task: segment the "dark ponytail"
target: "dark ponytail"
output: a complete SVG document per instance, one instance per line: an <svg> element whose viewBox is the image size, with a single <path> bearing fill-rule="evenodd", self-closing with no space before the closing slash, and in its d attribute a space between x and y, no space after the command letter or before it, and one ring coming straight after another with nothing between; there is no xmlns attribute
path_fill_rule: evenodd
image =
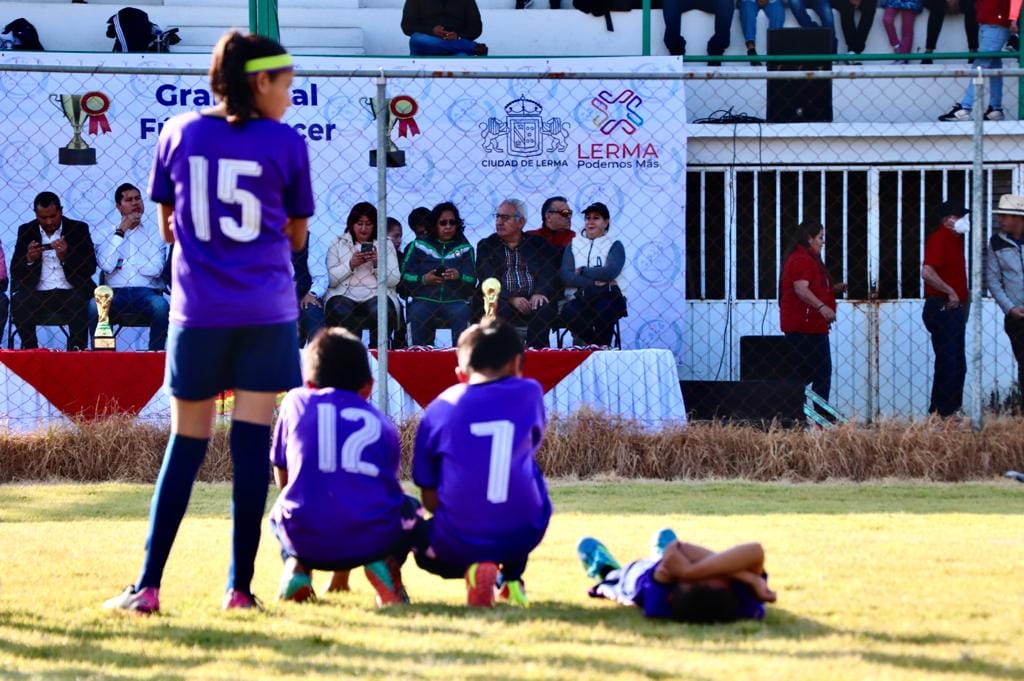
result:
<svg viewBox="0 0 1024 681"><path fill-rule="evenodd" d="M285 54L285 49L277 42L267 37L256 35L243 35L236 31L229 31L219 39L213 50L209 76L211 91L226 105L228 123L240 124L260 114L255 105L250 75L245 72L245 63L250 60L265 57Z"/></svg>

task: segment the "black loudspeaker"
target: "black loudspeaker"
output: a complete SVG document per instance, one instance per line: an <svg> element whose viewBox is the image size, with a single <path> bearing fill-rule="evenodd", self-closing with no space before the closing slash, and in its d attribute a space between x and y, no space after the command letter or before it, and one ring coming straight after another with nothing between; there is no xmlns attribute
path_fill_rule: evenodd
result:
<svg viewBox="0 0 1024 681"><path fill-rule="evenodd" d="M792 80L767 80L767 111L766 120L770 123L828 122L833 121L832 80L811 80L800 78ZM783 28L769 30L767 45L769 55L792 55L831 54L833 50L833 31L827 28ZM769 71L788 71L831 70L831 61L825 62L768 62Z"/></svg>
<svg viewBox="0 0 1024 681"><path fill-rule="evenodd" d="M784 336L741 336L740 341L740 378L744 381L794 380L804 370L801 360L789 339Z"/></svg>
<svg viewBox="0 0 1024 681"><path fill-rule="evenodd" d="M766 422L777 418L785 425L804 421L804 386L798 382L788 381L681 381L680 385L689 417L695 420L721 420Z"/></svg>

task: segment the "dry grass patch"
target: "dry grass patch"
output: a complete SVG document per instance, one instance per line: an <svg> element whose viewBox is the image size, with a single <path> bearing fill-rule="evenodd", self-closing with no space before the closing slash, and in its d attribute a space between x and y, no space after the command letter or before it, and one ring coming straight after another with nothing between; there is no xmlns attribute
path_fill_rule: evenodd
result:
<svg viewBox="0 0 1024 681"><path fill-rule="evenodd" d="M584 410L571 417L552 419L539 459L544 471L551 477L589 478L610 475L626 478L678 479L739 478L755 480L821 481L829 479L868 480L892 478L950 481L989 478L1010 469L1024 469L1024 418L992 417L978 433L951 421L888 422L868 427L848 424L829 431L699 423L654 433L633 422ZM152 481L158 472L167 438L166 428L116 418L28 435L0 434L0 482L61 479L80 481ZM210 482L230 479L227 430L218 427L199 478ZM417 422L413 421L401 425L404 478L409 476L409 461Z"/></svg>

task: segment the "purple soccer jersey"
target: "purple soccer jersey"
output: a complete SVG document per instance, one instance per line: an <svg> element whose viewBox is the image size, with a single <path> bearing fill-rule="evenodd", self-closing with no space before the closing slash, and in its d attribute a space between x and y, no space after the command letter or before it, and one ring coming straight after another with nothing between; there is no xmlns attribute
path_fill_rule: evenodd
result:
<svg viewBox="0 0 1024 681"><path fill-rule="evenodd" d="M482 384L453 386L440 395L427 407L417 432L413 460L413 480L420 488L437 489L439 507L434 514L431 544L441 559L461 563L485 560L501 561L505 557L525 554L539 543L547 527L552 511L545 481L535 458L544 434L545 420L542 389L535 380L509 377Z"/></svg>
<svg viewBox="0 0 1024 681"><path fill-rule="evenodd" d="M310 217L314 211L308 154L304 140L287 125L268 119L255 119L234 127L223 118L193 112L171 118L161 131L149 186L149 197L157 203L173 205L175 242L172 264L171 322L186 327L228 327L282 323L297 320L290 247L284 228L288 218Z"/></svg>
<svg viewBox="0 0 1024 681"><path fill-rule="evenodd" d="M400 540L403 532L401 510L405 496L398 480L400 446L396 427L372 405L358 395L344 390L297 388L288 392L281 406L270 455L273 466L287 469L288 481L272 508L270 517L281 526L281 535L289 553L311 562L332 562L366 560L380 557Z"/></svg>

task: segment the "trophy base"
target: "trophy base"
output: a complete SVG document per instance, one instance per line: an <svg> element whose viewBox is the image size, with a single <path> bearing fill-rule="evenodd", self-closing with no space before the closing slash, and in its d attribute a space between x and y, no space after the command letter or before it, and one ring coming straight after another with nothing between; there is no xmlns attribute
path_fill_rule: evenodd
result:
<svg viewBox="0 0 1024 681"><path fill-rule="evenodd" d="M93 148L77 149L72 149L65 147L60 147L58 160L61 165L96 165L96 150Z"/></svg>
<svg viewBox="0 0 1024 681"><path fill-rule="evenodd" d="M92 349L95 351L116 351L116 338L112 336L94 336Z"/></svg>
<svg viewBox="0 0 1024 681"><path fill-rule="evenodd" d="M406 165L405 158L405 152L401 150L395 151L388 151L386 155L386 167L393 168L403 167ZM377 150L369 150L369 163L370 167L377 167Z"/></svg>

